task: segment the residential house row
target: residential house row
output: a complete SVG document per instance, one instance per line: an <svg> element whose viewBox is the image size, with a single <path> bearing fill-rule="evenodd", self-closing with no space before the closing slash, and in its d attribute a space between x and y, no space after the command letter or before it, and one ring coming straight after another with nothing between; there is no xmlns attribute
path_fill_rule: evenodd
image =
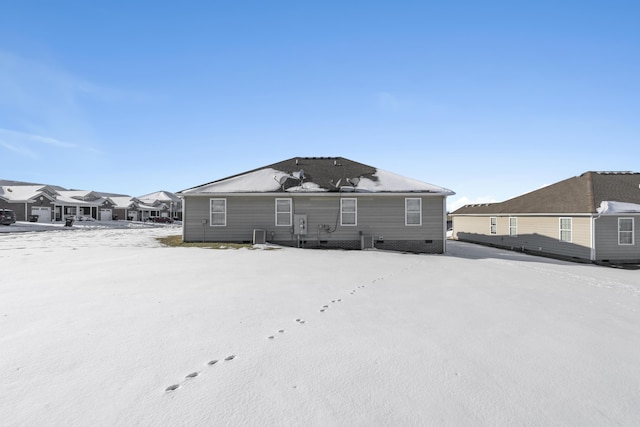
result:
<svg viewBox="0 0 640 427"><path fill-rule="evenodd" d="M180 220L182 216L182 200L174 194L167 191L160 191L137 197L83 190L68 190L58 186L25 183L13 181L0 181L0 208L13 209L17 221L48 222L64 221L69 218L77 220L92 220L107 221L118 220L141 221L167 221Z"/></svg>

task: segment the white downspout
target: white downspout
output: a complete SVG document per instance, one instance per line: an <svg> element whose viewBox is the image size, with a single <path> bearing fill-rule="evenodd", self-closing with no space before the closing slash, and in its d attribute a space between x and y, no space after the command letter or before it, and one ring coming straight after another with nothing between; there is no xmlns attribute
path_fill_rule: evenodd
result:
<svg viewBox="0 0 640 427"><path fill-rule="evenodd" d="M447 196L445 195L443 198L443 249L443 253L446 253L447 237L447 217L446 204L446 200Z"/></svg>
<svg viewBox="0 0 640 427"><path fill-rule="evenodd" d="M590 255L591 261L596 261L597 254L596 252L595 235L595 231L596 225L595 223L596 219L599 219L601 215L596 215L598 216L592 216L591 219L591 234L590 239L591 253Z"/></svg>

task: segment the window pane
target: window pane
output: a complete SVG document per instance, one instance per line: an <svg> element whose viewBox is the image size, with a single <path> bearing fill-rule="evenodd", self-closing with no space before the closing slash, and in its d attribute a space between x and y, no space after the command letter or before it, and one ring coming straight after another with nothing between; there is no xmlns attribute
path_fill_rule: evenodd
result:
<svg viewBox="0 0 640 427"><path fill-rule="evenodd" d="M419 225L420 223L420 214L418 213L414 213L408 212L407 215L407 224L414 225Z"/></svg>
<svg viewBox="0 0 640 427"><path fill-rule="evenodd" d="M289 199L276 199L276 226L291 226L292 201Z"/></svg>
<svg viewBox="0 0 640 427"><path fill-rule="evenodd" d="M408 198L410 199L406 199L406 203L407 211L411 211L415 212L420 210L421 199L412 198Z"/></svg>
<svg viewBox="0 0 640 427"><path fill-rule="evenodd" d="M226 226L226 199L215 199L211 201L211 226Z"/></svg>
<svg viewBox="0 0 640 427"><path fill-rule="evenodd" d="M211 208L212 212L224 212L225 208L225 201L223 200L212 200L211 203Z"/></svg>
<svg viewBox="0 0 640 427"><path fill-rule="evenodd" d="M277 200L276 202L276 206L277 212L287 212L287 213L291 211L291 201L289 200Z"/></svg>
<svg viewBox="0 0 640 427"><path fill-rule="evenodd" d="M357 207L356 199L341 199L341 225L356 225L357 221L356 217Z"/></svg>
<svg viewBox="0 0 640 427"><path fill-rule="evenodd" d="M633 220L630 218L623 218L619 219L619 231L625 231L629 232L633 230Z"/></svg>
<svg viewBox="0 0 640 427"><path fill-rule="evenodd" d="M355 200L351 199L343 199L342 202L342 208L343 212L355 212Z"/></svg>
<svg viewBox="0 0 640 427"><path fill-rule="evenodd" d="M213 213L212 215L212 219L211 221L212 225L225 225L225 215L222 213Z"/></svg>
<svg viewBox="0 0 640 427"><path fill-rule="evenodd" d="M355 213L344 213L342 217L342 224L345 225L353 225L356 223L355 218Z"/></svg>
<svg viewBox="0 0 640 427"><path fill-rule="evenodd" d="M622 244L626 244L630 245L633 244L633 237L631 232L621 232L619 238L619 243Z"/></svg>
<svg viewBox="0 0 640 427"><path fill-rule="evenodd" d="M405 198L405 221L406 225L421 225L421 198Z"/></svg>

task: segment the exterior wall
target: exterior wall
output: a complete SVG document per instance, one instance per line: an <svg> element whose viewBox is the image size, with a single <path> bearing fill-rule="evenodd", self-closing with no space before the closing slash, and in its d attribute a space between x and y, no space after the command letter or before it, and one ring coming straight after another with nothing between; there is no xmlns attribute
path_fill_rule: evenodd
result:
<svg viewBox="0 0 640 427"><path fill-rule="evenodd" d="M613 216L603 216L596 219L595 220L596 261L603 262L621 262L640 263L640 216L635 216L622 214ZM618 218L634 218L634 245L618 245Z"/></svg>
<svg viewBox="0 0 640 427"><path fill-rule="evenodd" d="M497 228L495 236L490 234L490 215L482 216L455 216L453 220L453 239L481 243L504 248L554 256L590 260L591 256L591 217L572 217L572 242L560 241L560 218L567 218L567 216L511 216L517 218L517 236L510 236L509 227L509 216L501 215L495 215L497 222Z"/></svg>
<svg viewBox="0 0 640 427"><path fill-rule="evenodd" d="M252 242L254 228L265 230L267 241L288 246L294 246L360 249L363 234L367 239L373 239L375 248L417 252L440 253L444 251L444 237L443 196L422 197L422 224L418 226L405 226L405 196L374 196L355 193L344 193L340 196L289 195L285 194L257 196L185 196L183 235L185 241ZM275 202L276 198L291 198L293 202L293 214L307 214L307 234L298 239L293 226L275 226ZM340 198L357 198L357 226L340 226ZM227 202L227 226L210 226L210 198L225 198Z"/></svg>

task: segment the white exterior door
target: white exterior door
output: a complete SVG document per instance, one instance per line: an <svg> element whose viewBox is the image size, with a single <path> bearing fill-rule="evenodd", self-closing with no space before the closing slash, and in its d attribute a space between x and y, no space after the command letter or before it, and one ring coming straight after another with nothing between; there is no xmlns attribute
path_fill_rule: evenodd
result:
<svg viewBox="0 0 640 427"><path fill-rule="evenodd" d="M51 208L47 207L39 207L33 206L31 209L31 215L37 215L38 217L38 222L51 222Z"/></svg>
<svg viewBox="0 0 640 427"><path fill-rule="evenodd" d="M110 209L101 209L100 212L100 220L103 221L111 221L112 219L112 210Z"/></svg>

